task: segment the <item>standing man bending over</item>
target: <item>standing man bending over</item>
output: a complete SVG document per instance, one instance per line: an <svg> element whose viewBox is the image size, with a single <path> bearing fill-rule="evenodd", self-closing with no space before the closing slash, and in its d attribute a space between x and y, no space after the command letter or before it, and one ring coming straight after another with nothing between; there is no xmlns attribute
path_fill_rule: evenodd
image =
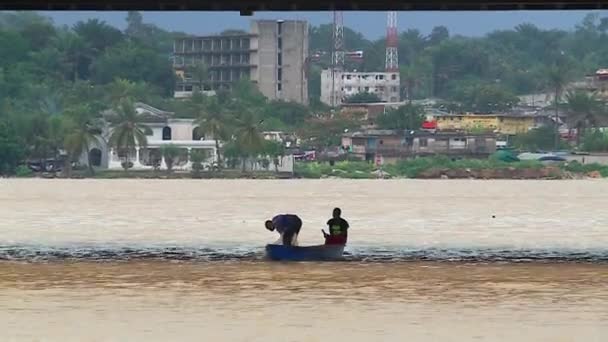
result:
<svg viewBox="0 0 608 342"><path fill-rule="evenodd" d="M299 233L302 226L302 222L300 218L296 215L290 214L281 214L283 215L278 215L272 218L272 220L267 220L265 223L265 227L270 231L276 230L281 236L282 244L287 246L294 245L298 245L294 241Z"/></svg>

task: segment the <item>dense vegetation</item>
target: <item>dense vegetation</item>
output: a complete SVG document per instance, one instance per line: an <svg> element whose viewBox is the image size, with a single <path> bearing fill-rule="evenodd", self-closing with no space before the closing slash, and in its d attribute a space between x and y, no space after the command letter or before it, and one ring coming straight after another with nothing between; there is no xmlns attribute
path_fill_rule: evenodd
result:
<svg viewBox="0 0 608 342"><path fill-rule="evenodd" d="M173 100L172 95L175 79L171 66L172 39L185 33L166 31L144 21L138 12L129 12L127 19L127 28L122 31L95 19L80 22L72 27L54 25L49 19L32 12L2 12L0 16L0 157L0 173L14 173L22 160L52 158L64 153L73 160L100 136L100 112L112 108L122 119L112 123L117 127L138 120L128 108L134 101L140 101L187 118L198 119L210 134L227 140L226 157L252 161L258 153L280 154L276 147L266 146L259 134L261 130L284 130L297 132L307 147L320 147L338 144L340 134L359 125L355 118L331 111L319 104L320 70L327 63L328 53L309 69L311 106L267 100L251 84L241 83L230 92L221 92L215 97L196 96L190 100ZM543 91L561 92L567 82L608 64L608 19L592 14L572 31L542 30L531 24L518 25L514 30L497 31L480 38L452 36L445 27L436 27L428 37L413 29L400 34L399 54L404 95L410 99L439 97L458 104L460 110L501 111L517 102L515 95ZM561 110L575 113L571 117L584 146L608 150L607 136L589 129L597 126L605 106L595 98L573 94ZM364 51L363 63L348 61L348 68L371 71L382 70L384 61L384 40L369 41L358 32L345 28L346 49ZM415 128L421 119L420 109L411 105L385 114L378 122L382 128ZM331 51L331 25L310 27L310 51ZM127 136L112 142L122 149L128 149L141 134L131 130ZM129 167L128 153L124 166Z"/></svg>
<svg viewBox="0 0 608 342"><path fill-rule="evenodd" d="M530 23L521 24L511 30L494 31L482 37L451 36L447 28L441 26L435 27L428 36L415 29L408 30L399 34L399 60L401 68L401 78L405 96L414 98L437 97L475 104L475 98L495 94L503 105L515 100L514 95L552 91L553 87L550 71L556 65L562 66L568 80L578 78L608 64L608 18L602 18L597 14L590 14L573 30L543 30ZM344 29L346 50L364 50L364 60L359 63L349 60L347 67L363 71L375 71L384 69L385 38L374 41L367 40L363 35L349 28ZM331 51L331 24L311 28L310 41L311 51ZM322 60L326 66L329 61L329 54L325 54ZM489 102L481 101L484 105Z"/></svg>
<svg viewBox="0 0 608 342"><path fill-rule="evenodd" d="M314 163L296 164L296 175L305 178L323 178L330 177L356 179L391 178L395 177L418 178L424 177L437 178L439 174L450 174L450 170L460 178L474 177L481 175L483 171L490 171L489 176L494 170L498 175L500 171L510 171L514 179L524 176L527 171L532 171L533 176L551 178L555 176L553 172L548 172L543 175L542 171L545 167L541 162L533 161L503 162L493 157L484 160L470 159L453 160L444 156L436 157L424 157L399 161L394 164L386 165L381 168L364 161L347 161L337 162L332 165L328 163ZM602 177L608 177L608 166L599 164L581 164L575 161L556 165L559 171L582 175L597 171Z"/></svg>

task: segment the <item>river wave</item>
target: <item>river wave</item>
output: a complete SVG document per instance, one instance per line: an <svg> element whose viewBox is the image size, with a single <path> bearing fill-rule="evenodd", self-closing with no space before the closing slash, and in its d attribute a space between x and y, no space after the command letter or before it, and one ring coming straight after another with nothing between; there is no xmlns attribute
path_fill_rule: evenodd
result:
<svg viewBox="0 0 608 342"><path fill-rule="evenodd" d="M215 261L265 261L264 247L212 247L158 246L44 246L22 245L0 245L0 261L46 262L61 261L122 261L141 260L210 262ZM359 246L355 247L347 247L343 261L376 262L439 261L450 262L570 262L601 263L608 262L608 250L586 249L536 249L482 248L450 248L372 247Z"/></svg>

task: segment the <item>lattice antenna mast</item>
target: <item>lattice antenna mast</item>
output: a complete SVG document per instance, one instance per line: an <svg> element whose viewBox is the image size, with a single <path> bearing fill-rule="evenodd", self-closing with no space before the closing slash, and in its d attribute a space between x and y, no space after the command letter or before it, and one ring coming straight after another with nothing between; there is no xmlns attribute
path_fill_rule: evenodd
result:
<svg viewBox="0 0 608 342"><path fill-rule="evenodd" d="M343 13L340 11L334 11L333 31L333 49L334 51L332 63L336 69L341 70L344 66L345 52L343 18Z"/></svg>
<svg viewBox="0 0 608 342"><path fill-rule="evenodd" d="M341 91L336 91L336 89L341 89L341 84L336 84L336 78L340 75L339 71L343 70L345 53L344 48L344 39L343 16L341 11L333 11L333 37L331 68L331 81L332 85L331 90L331 106L333 107L337 105L342 96Z"/></svg>
<svg viewBox="0 0 608 342"><path fill-rule="evenodd" d="M387 72L395 72L399 70L398 55L398 43L397 20L397 12L393 11L389 11L387 15L387 26L386 49L386 53L385 68Z"/></svg>

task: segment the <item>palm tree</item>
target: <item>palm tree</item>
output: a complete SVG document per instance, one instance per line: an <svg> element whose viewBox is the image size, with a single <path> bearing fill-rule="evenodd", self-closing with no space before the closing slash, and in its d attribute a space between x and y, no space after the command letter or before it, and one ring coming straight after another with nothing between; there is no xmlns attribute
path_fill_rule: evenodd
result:
<svg viewBox="0 0 608 342"><path fill-rule="evenodd" d="M211 135L215 141L218 168L222 167L222 158L220 147L220 139L226 138L228 129L227 116L215 97L209 98L204 102L196 105L198 106L199 117L196 121L202 131L206 135Z"/></svg>
<svg viewBox="0 0 608 342"><path fill-rule="evenodd" d="M180 150L177 146L173 145L163 145L161 148L161 154L164 159L167 168L167 172L170 174L172 172L173 166L176 160L179 156L180 154Z"/></svg>
<svg viewBox="0 0 608 342"><path fill-rule="evenodd" d="M91 53L87 48L85 41L78 35L70 31L63 31L56 37L55 45L62 54L61 63L68 77L67 78L72 81L76 81L80 79L82 75L79 72L84 60L90 57Z"/></svg>
<svg viewBox="0 0 608 342"><path fill-rule="evenodd" d="M109 102L113 105L118 105L124 100L129 100L133 101L141 91L145 92L146 91L141 89L140 85L127 79L115 78L111 83L107 85L107 90L108 98Z"/></svg>
<svg viewBox="0 0 608 342"><path fill-rule="evenodd" d="M560 65L556 64L549 68L547 75L548 83L551 88L554 92L555 109L555 113L554 124L555 128L554 149L557 150L559 145L559 141L560 137L559 132L559 104L562 93L567 84L569 80L568 76L564 67Z"/></svg>
<svg viewBox="0 0 608 342"><path fill-rule="evenodd" d="M141 123L142 119L141 114L137 113L132 102L124 99L116 110L116 115L110 119L111 124L113 129L109 140L112 147L116 148L118 153L123 155L124 160L123 165L124 171L128 170L130 162L130 152L138 146L143 147L147 146L147 140L146 133L150 131L149 127Z"/></svg>
<svg viewBox="0 0 608 342"><path fill-rule="evenodd" d="M590 93L580 89L569 92L566 96L566 107L568 110L568 121L577 129L577 146L580 146L580 137L585 134L586 128L590 126L596 127L601 119L606 113L601 102L598 98L596 93Z"/></svg>
<svg viewBox="0 0 608 342"><path fill-rule="evenodd" d="M265 141L264 148L264 153L271 157L275 168L275 172L279 173L278 172L278 167L281 156L282 158L285 154L285 148L283 144L284 143L269 140Z"/></svg>
<svg viewBox="0 0 608 342"><path fill-rule="evenodd" d="M405 84L405 88L408 102L411 104L412 103L413 95L415 90L420 84L422 76L416 66L412 65L405 66L400 66L400 77L401 81Z"/></svg>
<svg viewBox="0 0 608 342"><path fill-rule="evenodd" d="M82 155L82 153L87 153L87 164L90 176L94 174L94 170L91 161L90 147L99 142L101 130L95 123L90 109L87 104L68 110L66 124L66 134L64 142L64 147L68 155L67 166L67 173L70 174L71 170L71 162L76 158Z"/></svg>
<svg viewBox="0 0 608 342"><path fill-rule="evenodd" d="M253 114L248 111L243 111L241 117L237 119L237 128L235 132L236 142L246 159L249 159L256 156L263 151L264 143L264 139L260 131L260 127L259 126L263 121L258 120ZM243 163L243 169L245 169L245 163Z"/></svg>

